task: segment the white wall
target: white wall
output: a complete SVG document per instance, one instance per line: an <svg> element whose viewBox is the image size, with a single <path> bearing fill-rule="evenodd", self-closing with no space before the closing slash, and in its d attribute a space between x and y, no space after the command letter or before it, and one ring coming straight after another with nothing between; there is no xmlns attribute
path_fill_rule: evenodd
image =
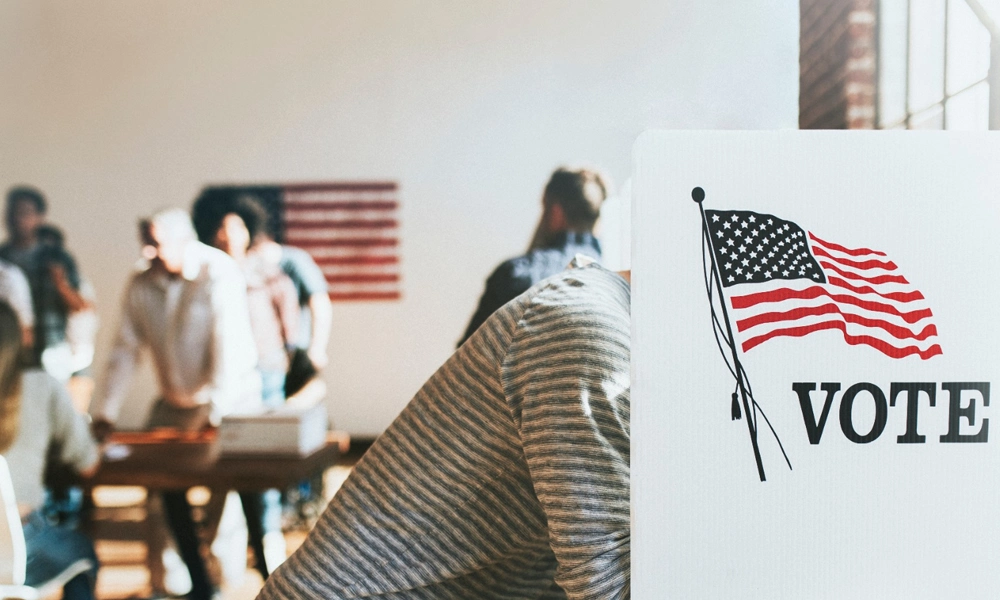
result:
<svg viewBox="0 0 1000 600"><path fill-rule="evenodd" d="M452 350L495 263L525 248L538 215L539 195L550 171L561 163L592 163L607 169L619 184L629 177L631 144L646 127L757 128L795 127L797 119L798 3L793 0L689 2L674 1L421 1L312 2L107 0L79 3L33 0L6 0L0 4L0 187L28 181L48 193L53 221L66 228L71 246L102 299L98 363L102 362L111 339L124 278L136 258L135 219L163 205L187 205L205 182L292 181L373 178L401 182L405 300L393 304L338 304L329 378L335 424L357 435L378 434ZM153 389L148 372L137 378L135 423Z"/></svg>

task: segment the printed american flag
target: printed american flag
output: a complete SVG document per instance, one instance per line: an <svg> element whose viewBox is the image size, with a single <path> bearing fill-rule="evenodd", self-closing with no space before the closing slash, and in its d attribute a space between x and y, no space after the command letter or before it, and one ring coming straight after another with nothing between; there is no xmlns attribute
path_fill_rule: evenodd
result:
<svg viewBox="0 0 1000 600"><path fill-rule="evenodd" d="M931 311L924 297L899 271L897 266L882 252L865 248L850 248L821 239L792 222L771 215L745 211L705 210L716 265L724 288L735 288L728 293L734 324L741 337L741 347L745 352L769 340L782 336L801 337L818 331L839 330L847 344L869 346L892 358L916 355L925 360L942 353Z"/></svg>
<svg viewBox="0 0 1000 600"><path fill-rule="evenodd" d="M283 225L283 243L307 250L323 271L329 286L330 298L335 301L374 301L401 299L398 208L398 185L394 182L340 182L280 186L280 214Z"/></svg>

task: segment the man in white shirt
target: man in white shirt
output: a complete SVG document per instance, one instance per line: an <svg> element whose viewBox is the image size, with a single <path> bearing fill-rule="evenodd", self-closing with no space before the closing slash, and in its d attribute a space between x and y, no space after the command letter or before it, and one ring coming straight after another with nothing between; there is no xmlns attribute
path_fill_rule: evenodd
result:
<svg viewBox="0 0 1000 600"><path fill-rule="evenodd" d="M148 348L154 360L161 396L154 405L148 426L196 430L218 424L223 415L253 410L260 406L260 380L256 370L257 357L247 310L246 283L238 266L227 254L198 242L188 214L178 209L161 211L140 223L144 257L149 260L149 267L133 276L126 287L120 328L103 377L99 383L91 407L95 435L101 440L110 433L121 409L141 348ZM192 577L191 599L208 600L214 594L201 554L184 489L163 494L168 522ZM252 539L260 536L260 494L241 494ZM262 550L257 553L258 563L263 563ZM260 539L254 539L255 552Z"/></svg>

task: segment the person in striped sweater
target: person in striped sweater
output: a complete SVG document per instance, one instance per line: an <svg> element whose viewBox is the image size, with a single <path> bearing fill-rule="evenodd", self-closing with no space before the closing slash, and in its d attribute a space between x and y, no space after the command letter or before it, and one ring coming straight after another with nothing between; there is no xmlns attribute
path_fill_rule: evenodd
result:
<svg viewBox="0 0 1000 600"><path fill-rule="evenodd" d="M269 579L258 597L262 600L365 598L396 599L617 599L630 597L630 374L630 286L623 277L594 264L570 269L538 284L500 309L432 376L358 464L301 547Z"/></svg>

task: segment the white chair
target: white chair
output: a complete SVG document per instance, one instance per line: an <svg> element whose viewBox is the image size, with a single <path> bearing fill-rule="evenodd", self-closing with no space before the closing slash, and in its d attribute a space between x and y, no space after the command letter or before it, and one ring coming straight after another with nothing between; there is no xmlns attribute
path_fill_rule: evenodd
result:
<svg viewBox="0 0 1000 600"><path fill-rule="evenodd" d="M41 585L32 587L24 585L26 573L26 545L19 512L14 496L13 485L6 459L0 455L0 519L0 599L21 600L34 600L47 597L56 593L74 577L92 568L92 561L85 559L79 560L50 580Z"/></svg>

